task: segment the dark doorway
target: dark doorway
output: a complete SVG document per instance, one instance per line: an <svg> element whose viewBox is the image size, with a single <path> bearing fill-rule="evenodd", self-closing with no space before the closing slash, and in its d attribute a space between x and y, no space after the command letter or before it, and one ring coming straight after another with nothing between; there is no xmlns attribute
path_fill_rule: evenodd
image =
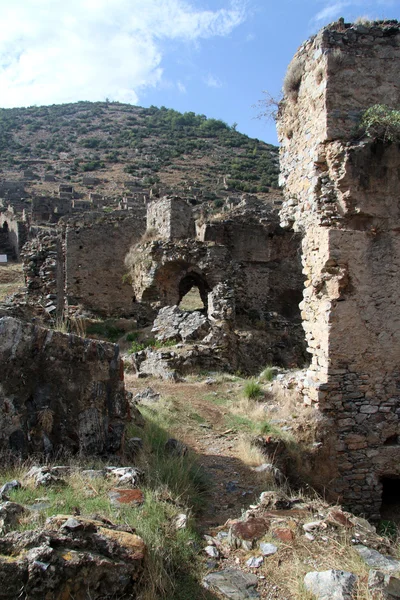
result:
<svg viewBox="0 0 400 600"><path fill-rule="evenodd" d="M400 478L394 476L392 477L388 476L381 479L382 487L381 519L394 521L399 527L400 523Z"/></svg>

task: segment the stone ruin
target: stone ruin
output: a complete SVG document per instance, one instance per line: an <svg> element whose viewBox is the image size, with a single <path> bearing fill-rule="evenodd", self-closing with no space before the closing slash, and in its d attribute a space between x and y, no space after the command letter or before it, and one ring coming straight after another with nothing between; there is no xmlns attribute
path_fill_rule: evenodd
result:
<svg viewBox="0 0 400 600"><path fill-rule="evenodd" d="M378 519L384 488L400 478L400 316L399 293L400 245L399 229L400 217L400 156L399 145L365 137L355 132L363 111L378 103L398 108L400 99L400 25L396 22L350 25L339 22L327 27L302 45L289 66L286 82L286 95L279 108L278 127L281 149L281 175L285 198L281 212L282 225L302 234L302 262L306 278L301 311L311 362L304 383L304 402L315 407L322 419L319 434L322 443L320 463L330 497L359 512Z"/></svg>
<svg viewBox="0 0 400 600"><path fill-rule="evenodd" d="M278 223L277 212L267 205L258 202L258 211L244 206L242 214L200 224L195 221L191 207L181 198L167 197L149 203L147 214L147 230L141 241L132 248L126 260L136 300L158 310L167 307L179 306L185 295L192 289L197 289L203 305L196 323L202 323L201 314L206 318L209 329L200 326L202 334L192 338L198 340L199 344L194 357L193 347L189 349L190 357L175 356L182 369L205 368L241 369L247 372L255 372L269 362L286 366L304 364L306 359L298 307L303 279L300 271L299 252L299 238L282 230ZM170 329L176 325L175 340L181 342L180 323L185 316L175 311L166 325ZM163 311L163 320L167 319L167 313ZM162 337L155 326L153 331Z"/></svg>
<svg viewBox="0 0 400 600"><path fill-rule="evenodd" d="M399 210L400 157L398 144L368 138L356 130L364 110L377 103L399 106L400 27L396 22L350 26L339 20L303 44L289 66L278 122L284 202L266 205L253 198L226 198L232 211L217 218L195 219L190 200L169 196L149 199L138 192L120 202L124 209L107 214L102 211L64 216L49 228L54 210L46 208L45 223L31 225L31 240L23 250L28 295L50 316L80 312L100 317L142 315L160 341L175 340L184 350L146 350L134 356L135 368L139 374L153 373L163 376L196 368L221 368L254 372L269 362L292 368L311 361L300 386L305 404L313 408L317 424L315 483L324 486L330 498L374 518L378 518L384 489L400 479L400 398L398 269L400 265ZM197 287L204 307L188 316L178 306L191 288ZM72 206L73 190L64 188L58 200ZM38 398L36 413L42 409L40 390L25 399ZM91 207L104 205L102 199L93 195ZM300 322L305 330L307 353ZM21 425L22 437L29 424Z"/></svg>
<svg viewBox="0 0 400 600"><path fill-rule="evenodd" d="M122 317L135 319L145 325L151 325L160 308L178 306L185 295L193 288L197 288L203 303L203 315L218 328L205 341L201 352L188 362L180 356L174 368L179 371L183 361L187 368L219 368L255 372L270 362L284 366L302 365L307 361L298 305L303 284L300 260L299 237L280 228L276 207L245 197L229 218L200 223L196 221L193 209L185 200L177 197L164 197L152 201L146 206L143 202L128 211L114 211L109 214L93 211L79 217L64 216L56 226L30 226L34 237L23 249L24 270L29 299L52 318L76 313L104 317ZM221 300L222 289L228 303L233 306L229 319L216 317L215 307ZM218 351L209 353L210 343ZM176 341L182 341L177 331ZM205 336L191 339L204 340ZM214 306L212 317L210 305Z"/></svg>
<svg viewBox="0 0 400 600"><path fill-rule="evenodd" d="M63 450L70 453L99 454L115 453L119 450L123 439L125 423L130 414L123 381L123 363L119 356L119 347L113 344L88 339L47 329L4 316L0 321L0 359L2 374L0 389L0 448L25 456L41 453L52 455Z"/></svg>

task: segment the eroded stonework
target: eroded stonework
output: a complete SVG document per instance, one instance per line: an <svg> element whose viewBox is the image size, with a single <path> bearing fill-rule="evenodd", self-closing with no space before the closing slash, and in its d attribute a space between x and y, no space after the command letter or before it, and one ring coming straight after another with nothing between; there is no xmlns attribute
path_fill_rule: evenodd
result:
<svg viewBox="0 0 400 600"><path fill-rule="evenodd" d="M246 209L245 213L234 217L207 222L197 226L197 236L178 239L171 234L171 224L178 214L184 214L181 225L188 237L191 229L190 207L178 198L162 198L151 203L147 220L148 229L140 242L132 247L127 257L126 264L129 271L136 300L159 310L168 307L179 306L184 296L193 288L197 288L203 304L203 312L208 318L211 333L201 342L211 350L218 349L214 356L219 358L214 368L220 368L222 358L224 368L236 369L240 367L247 372L256 372L268 363L286 366L302 365L307 361L298 307L303 280L300 270L299 236L285 231L278 225L277 212L266 206L258 206L259 211ZM233 308L229 318L218 318L218 326L213 322L214 302L224 288ZM204 359L204 353L199 351L199 361ZM211 360L210 352L206 352L207 360Z"/></svg>
<svg viewBox="0 0 400 600"><path fill-rule="evenodd" d="M328 484L330 495L356 510L374 517L379 516L383 477L400 478L400 363L400 315L399 292L400 248L400 153L398 145L369 139L355 132L363 111L378 102L397 107L400 96L400 28L396 22L349 26L340 21L324 29L300 48L289 67L291 85L280 107L278 128L281 145L281 167L285 198L281 213L282 224L302 233L303 271L306 277L301 310L309 351L312 357L303 392L305 402L314 405L325 418L325 428L321 429L322 440L331 450L331 480Z"/></svg>
<svg viewBox="0 0 400 600"><path fill-rule="evenodd" d="M113 344L88 339L43 328L5 316L0 321L0 360L1 366L0 401L0 446L2 450L8 450L25 455L36 453L52 454L65 450L73 453L98 454L115 452L120 449L129 412L123 381L123 364L119 356L119 347Z"/></svg>

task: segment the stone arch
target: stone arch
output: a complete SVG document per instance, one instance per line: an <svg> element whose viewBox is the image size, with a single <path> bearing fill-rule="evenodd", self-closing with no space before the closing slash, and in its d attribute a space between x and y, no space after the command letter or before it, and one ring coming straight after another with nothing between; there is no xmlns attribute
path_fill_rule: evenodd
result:
<svg viewBox="0 0 400 600"><path fill-rule="evenodd" d="M154 303L160 306L168 306L179 305L183 297L194 287L198 287L203 304L207 309L207 296L213 287L209 284L207 275L197 265L184 261L169 261L159 266L152 279L139 295L139 300Z"/></svg>

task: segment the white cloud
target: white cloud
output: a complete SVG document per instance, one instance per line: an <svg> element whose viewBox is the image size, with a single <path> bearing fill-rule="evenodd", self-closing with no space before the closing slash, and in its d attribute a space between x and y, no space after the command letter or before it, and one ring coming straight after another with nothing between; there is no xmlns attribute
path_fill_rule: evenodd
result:
<svg viewBox="0 0 400 600"><path fill-rule="evenodd" d="M15 0L11 3L0 0L0 106L4 107L83 100L101 100L106 97L123 102L136 103L141 89L159 84L162 79L165 42L193 42L212 37L228 35L245 20L245 0L231 0L227 7L219 10L200 10L187 0Z"/></svg>
<svg viewBox="0 0 400 600"><path fill-rule="evenodd" d="M177 82L177 87L180 93L184 93L183 94L187 92L186 86L180 81Z"/></svg>
<svg viewBox="0 0 400 600"><path fill-rule="evenodd" d="M207 76L203 78L204 83L209 87L219 88L223 85L219 78L211 74L208 74Z"/></svg>
<svg viewBox="0 0 400 600"><path fill-rule="evenodd" d="M350 4L347 2L335 2L329 4L323 9L316 14L313 20L318 25L322 23L328 23L341 15L341 11Z"/></svg>

